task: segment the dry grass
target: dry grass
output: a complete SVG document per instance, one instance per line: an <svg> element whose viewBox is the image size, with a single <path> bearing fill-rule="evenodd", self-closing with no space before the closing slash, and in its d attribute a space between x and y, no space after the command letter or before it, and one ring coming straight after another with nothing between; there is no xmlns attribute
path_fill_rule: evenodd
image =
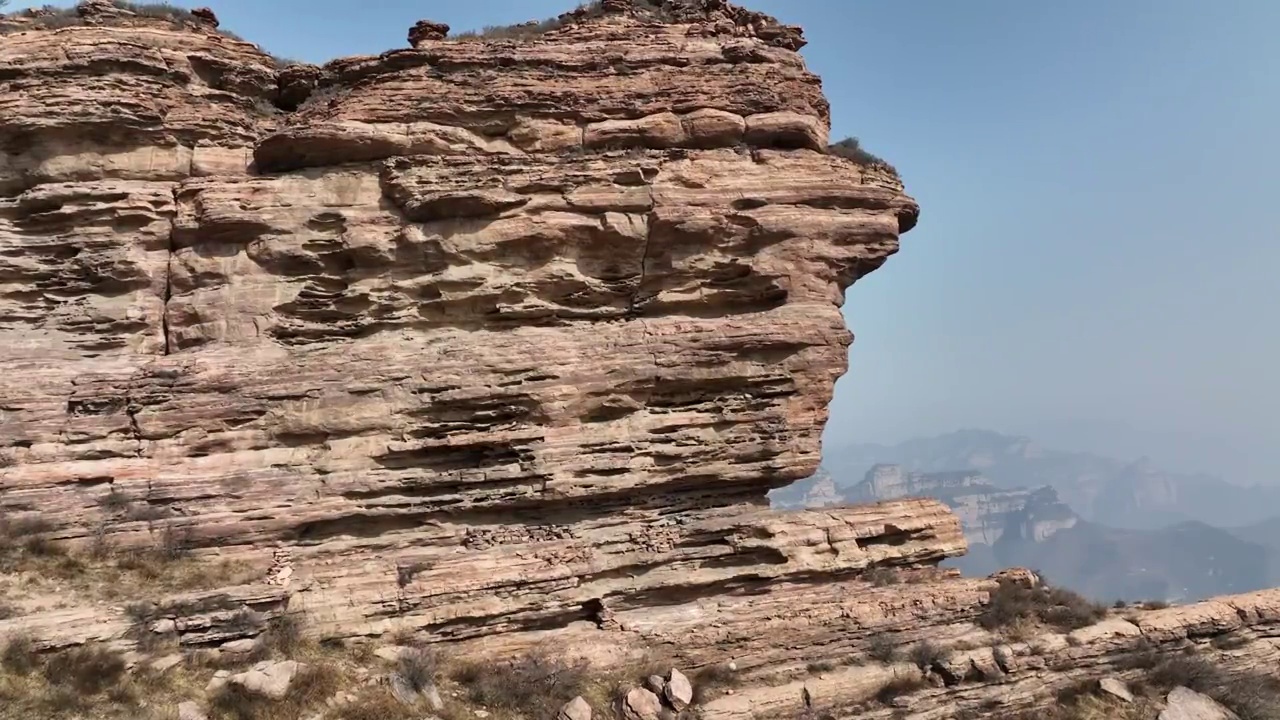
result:
<svg viewBox="0 0 1280 720"><path fill-rule="evenodd" d="M377 686L358 695L356 700L340 708L336 713L338 720L418 720L423 717L421 709L413 708L397 700L386 686Z"/></svg>
<svg viewBox="0 0 1280 720"><path fill-rule="evenodd" d="M252 578L252 570L245 565L224 560L212 562L192 554L189 530L169 523L152 528L150 545L133 548L115 548L105 527L95 531L84 550L71 549L52 538L55 527L36 514L15 517L0 515L0 591L11 597L49 598L58 606L87 602L131 600L171 592L185 592L243 583Z"/></svg>
<svg viewBox="0 0 1280 720"><path fill-rule="evenodd" d="M465 690L471 701L481 706L518 712L529 717L553 717L562 705L576 696L591 693L592 677L585 662L569 662L542 648L535 648L520 656L497 663L463 663L454 668L452 676Z"/></svg>
<svg viewBox="0 0 1280 720"><path fill-rule="evenodd" d="M737 672L729 668L727 664L718 663L702 667L695 673L691 679L694 690L694 700L696 704L701 704L741 684L741 678Z"/></svg>
<svg viewBox="0 0 1280 720"><path fill-rule="evenodd" d="M210 719L215 720L296 720L312 714L338 692L350 687L352 682L336 664L322 662L310 665L295 677L285 698L277 701L247 692L235 685L225 685L210 701Z"/></svg>
<svg viewBox="0 0 1280 720"><path fill-rule="evenodd" d="M41 656L35 652L29 641L12 639L6 644L0 669L0 719L15 720L92 717L96 720L151 720L161 698L190 694L192 690L186 688L178 689L170 684L183 672L176 669L172 675L159 678L142 673L126 675L124 659L116 652L99 645L86 645Z"/></svg>

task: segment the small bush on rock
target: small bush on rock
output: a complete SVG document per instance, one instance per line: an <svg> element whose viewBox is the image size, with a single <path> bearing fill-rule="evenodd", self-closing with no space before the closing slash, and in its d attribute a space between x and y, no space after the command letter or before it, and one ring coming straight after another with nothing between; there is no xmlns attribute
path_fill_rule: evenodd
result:
<svg viewBox="0 0 1280 720"><path fill-rule="evenodd" d="M1042 584L1033 588L1015 581L1002 581L991 595L987 605L978 621L983 628L993 630L1012 626L1020 622L1034 621L1066 631L1088 626L1106 617L1106 608L1066 589L1050 587Z"/></svg>
<svg viewBox="0 0 1280 720"><path fill-rule="evenodd" d="M865 150L861 145L859 139L855 137L847 137L837 142L830 144L827 149L829 154L852 160L860 165L869 166L880 166L896 174L896 169L882 158Z"/></svg>
<svg viewBox="0 0 1280 720"><path fill-rule="evenodd" d="M951 650L945 646L934 643L928 640L924 640L915 644L911 649L909 656L912 662L922 670L927 670L938 664L943 663L951 656Z"/></svg>
<svg viewBox="0 0 1280 720"><path fill-rule="evenodd" d="M901 657L901 650L888 634L878 634L871 637L868 642L867 651L869 656L876 661L887 664L897 662Z"/></svg>

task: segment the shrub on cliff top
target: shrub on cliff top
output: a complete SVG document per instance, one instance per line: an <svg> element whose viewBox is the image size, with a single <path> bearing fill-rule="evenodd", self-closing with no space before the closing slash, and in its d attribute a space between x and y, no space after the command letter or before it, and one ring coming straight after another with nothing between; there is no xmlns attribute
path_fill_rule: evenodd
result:
<svg viewBox="0 0 1280 720"><path fill-rule="evenodd" d="M830 144L827 149L828 154L834 155L852 160L860 165L882 167L896 174L897 170L885 160L863 148L858 138L854 137L847 137L837 142Z"/></svg>
<svg viewBox="0 0 1280 720"><path fill-rule="evenodd" d="M541 20L502 26L486 26L478 31L466 31L454 34L449 39L471 40L476 39L514 39L535 37L560 28L567 24L568 19L559 16ZM635 8L658 15L659 19L665 18L662 0L635 0ZM600 0L578 5L578 9L584 12L583 18L595 17L603 14Z"/></svg>
<svg viewBox="0 0 1280 720"><path fill-rule="evenodd" d="M983 628L990 630L1012 626L1020 622L1033 621L1067 631L1091 625L1106 616L1106 608L1064 588L1057 588L1042 584L1032 588L1016 581L1001 581L992 595L978 622Z"/></svg>

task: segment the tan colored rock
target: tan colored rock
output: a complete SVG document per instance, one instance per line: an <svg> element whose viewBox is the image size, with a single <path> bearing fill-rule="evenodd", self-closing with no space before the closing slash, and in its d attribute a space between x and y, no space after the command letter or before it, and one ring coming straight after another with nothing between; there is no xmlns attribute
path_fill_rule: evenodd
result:
<svg viewBox="0 0 1280 720"><path fill-rule="evenodd" d="M227 680L231 684L239 686L249 693L274 700L283 699L287 694L293 679L300 672L305 670L306 666L292 660L283 661L262 661L246 672L231 675Z"/></svg>
<svg viewBox="0 0 1280 720"><path fill-rule="evenodd" d="M659 697L649 690L642 688L633 688L624 695L621 701L621 707L622 715L625 720L658 720L662 711L662 707Z"/></svg>
<svg viewBox="0 0 1280 720"><path fill-rule="evenodd" d="M408 38L411 47L418 48L426 42L443 40L448 35L450 28L449 24L425 20L421 20L414 24L409 31Z"/></svg>
<svg viewBox="0 0 1280 720"><path fill-rule="evenodd" d="M1167 707L1161 712L1157 720L1239 720L1238 716L1209 697L1190 689L1183 687L1176 687L1168 695L1166 699Z"/></svg>
<svg viewBox="0 0 1280 720"><path fill-rule="evenodd" d="M198 703L191 701L184 701L179 703L177 707L178 713L178 720L207 720L207 715Z"/></svg>
<svg viewBox="0 0 1280 720"><path fill-rule="evenodd" d="M1126 703L1132 703L1135 699L1133 694L1124 682L1116 678L1110 677L1099 680L1099 688L1102 692Z"/></svg>
<svg viewBox="0 0 1280 720"><path fill-rule="evenodd" d="M562 707L557 714L557 720L591 720L592 716L592 710L589 704L580 696L576 696Z"/></svg>
<svg viewBox="0 0 1280 720"><path fill-rule="evenodd" d="M669 671L667 679L663 689L663 696L670 705L679 712L693 703L694 693L692 685L687 677L677 669L673 668Z"/></svg>

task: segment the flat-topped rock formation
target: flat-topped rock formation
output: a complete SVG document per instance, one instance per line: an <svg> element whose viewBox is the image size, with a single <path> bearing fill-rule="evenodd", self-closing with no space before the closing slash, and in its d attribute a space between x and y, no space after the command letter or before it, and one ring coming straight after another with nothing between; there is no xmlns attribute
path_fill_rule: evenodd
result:
<svg viewBox="0 0 1280 720"><path fill-rule="evenodd" d="M770 512L765 493L814 473L829 402L852 338L839 311L845 288L893 255L919 213L892 167L828 152L829 106L800 56L801 30L715 0L674 4L609 0L516 36L449 38L447 25L415 24L409 48L317 66L286 64L221 31L211 11L162 18L97 0L66 16L37 11L0 19L0 472L0 507L10 547L28 538L83 554L142 548L242 569L134 599L73 584L9 582L0 634L21 629L44 649L97 641L132 647L150 627L193 649L259 633L236 618L306 614L309 632L327 640L409 636L481 653L521 648L548 636L603 665L655 651L693 669L730 663L758 687L704 705L713 717L795 715L813 691L833 713L865 711L866 678L804 679L807 664L863 655L884 636L901 643L969 637L998 580L958 578L935 567L966 549L959 521L942 503L914 499L790 513ZM1276 599L1261 595L1234 623L1268 633ZM1051 661L1084 669L1100 662L1056 646ZM1149 633L1150 619L1098 638ZM1013 704L1043 696L1028 679Z"/></svg>

